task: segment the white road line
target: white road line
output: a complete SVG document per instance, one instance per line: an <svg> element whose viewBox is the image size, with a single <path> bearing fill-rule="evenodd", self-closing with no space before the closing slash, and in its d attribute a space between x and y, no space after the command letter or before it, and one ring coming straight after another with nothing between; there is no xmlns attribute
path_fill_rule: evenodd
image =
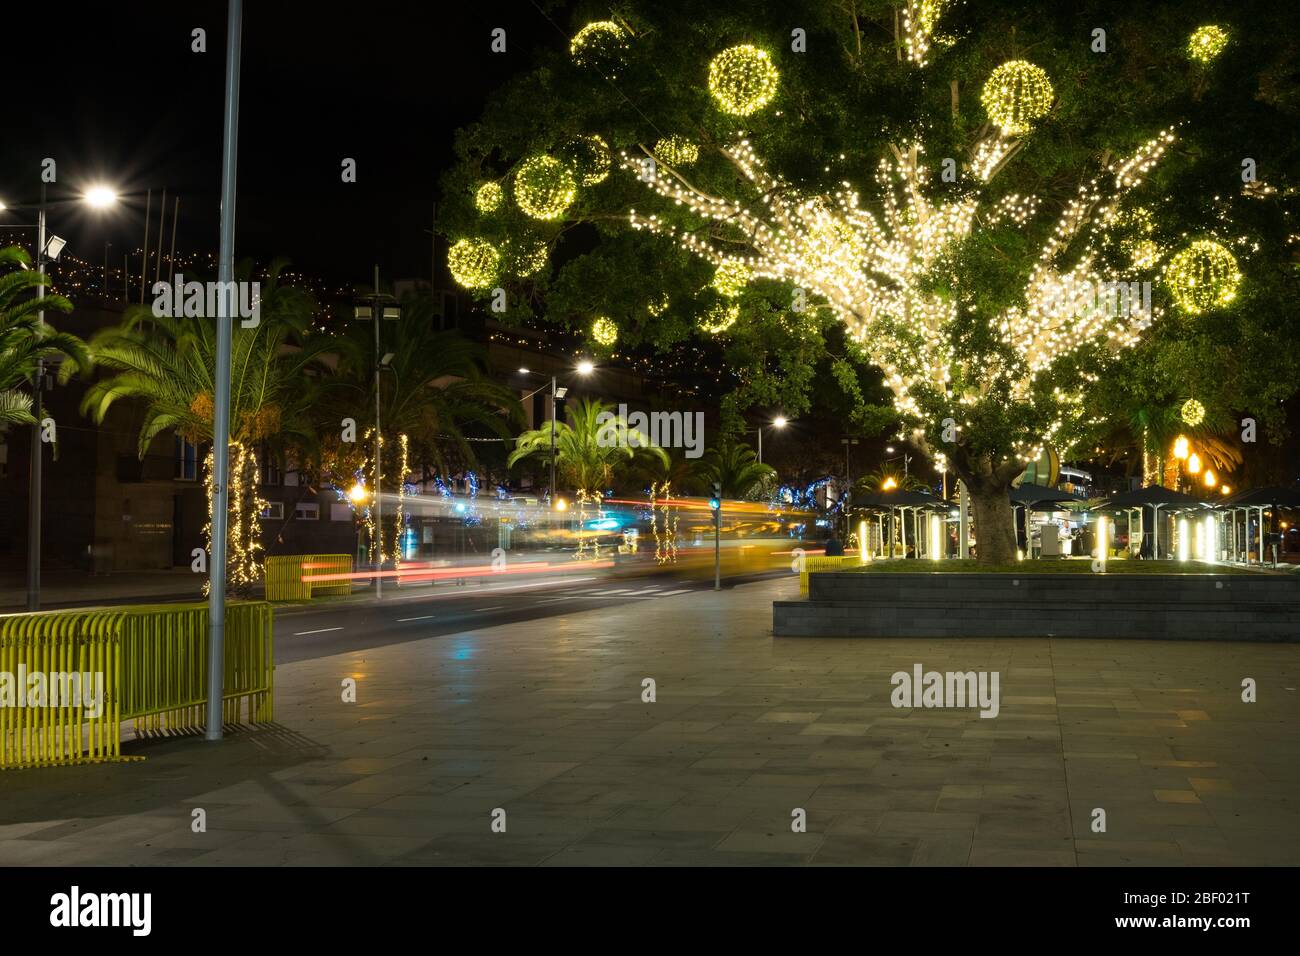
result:
<svg viewBox="0 0 1300 956"><path fill-rule="evenodd" d="M563 586L582 581L596 580L596 576L590 576L558 578L551 580L513 585L502 585L479 588L471 585L457 586L440 583L440 588L452 588L446 593L421 593L383 598L383 602L409 600L441 600L462 598L468 596L476 597L533 588Z"/></svg>
<svg viewBox="0 0 1300 956"><path fill-rule="evenodd" d="M434 617L434 615L426 615L400 619L396 622L400 623L430 619Z"/></svg>
<svg viewBox="0 0 1300 956"><path fill-rule="evenodd" d="M572 600L572 597L558 597L554 598L550 598L537 601L536 605L540 606L541 605Z"/></svg>
<svg viewBox="0 0 1300 956"><path fill-rule="evenodd" d="M342 630L342 627L333 627L331 628L320 629L301 632L297 632L292 636L303 636L329 632Z"/></svg>
<svg viewBox="0 0 1300 956"><path fill-rule="evenodd" d="M501 609L506 606L489 606L491 607L479 608L473 609L471 613L478 613L492 611Z"/></svg>
<svg viewBox="0 0 1300 956"><path fill-rule="evenodd" d="M684 593L688 593L693 589L678 589L664 592L657 596L669 596Z"/></svg>

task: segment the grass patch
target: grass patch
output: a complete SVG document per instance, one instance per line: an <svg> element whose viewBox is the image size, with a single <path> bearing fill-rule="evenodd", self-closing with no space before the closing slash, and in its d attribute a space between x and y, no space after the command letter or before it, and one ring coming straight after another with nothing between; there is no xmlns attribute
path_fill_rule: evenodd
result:
<svg viewBox="0 0 1300 956"><path fill-rule="evenodd" d="M938 561L907 559L880 559L863 566L845 568L844 571L875 573L985 573L1027 575L1034 574L1093 574L1091 559L1059 559L1031 560L1001 565L981 565L972 559L953 559ZM1274 573L1278 572L1224 565L1208 565L1195 561L1112 559L1106 563L1105 574L1143 574L1220 575Z"/></svg>

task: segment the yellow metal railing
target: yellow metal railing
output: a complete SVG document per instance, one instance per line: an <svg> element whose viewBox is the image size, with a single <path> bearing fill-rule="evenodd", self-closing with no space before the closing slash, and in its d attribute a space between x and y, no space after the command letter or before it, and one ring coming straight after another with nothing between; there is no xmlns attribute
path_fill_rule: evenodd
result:
<svg viewBox="0 0 1300 956"><path fill-rule="evenodd" d="M121 721L134 720L135 735L193 733L205 726L207 635L207 605L162 605L46 612L0 616L0 768L65 765L127 759L120 753ZM246 701L249 723L273 720L272 608L265 601L228 604L225 631L223 722L238 723ZM69 702L67 677L56 695L54 675L93 675L99 700ZM32 694L27 677L40 674L47 687L43 695Z"/></svg>
<svg viewBox="0 0 1300 956"><path fill-rule="evenodd" d="M319 575L351 574L353 570L353 556L344 554L318 554L314 555L290 555L268 556L265 561L265 597L269 601L309 600L315 595L325 594L338 595L351 595L351 578L323 581L304 581L303 577Z"/></svg>
<svg viewBox="0 0 1300 956"><path fill-rule="evenodd" d="M858 554L834 557L818 556L807 556L803 558L803 566L799 575L800 593L806 596L809 592L809 574L818 571L837 571L845 568L861 566L862 562Z"/></svg>

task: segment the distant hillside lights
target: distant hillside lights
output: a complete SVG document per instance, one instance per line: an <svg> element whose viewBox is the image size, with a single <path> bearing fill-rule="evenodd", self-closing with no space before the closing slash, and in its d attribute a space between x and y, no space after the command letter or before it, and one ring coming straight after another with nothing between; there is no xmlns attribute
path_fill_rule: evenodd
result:
<svg viewBox="0 0 1300 956"><path fill-rule="evenodd" d="M182 317L199 318L216 317L222 314L240 318L242 328L256 328L260 323L260 282L233 281L225 283L213 281L203 282L195 281L185 282L182 274L178 273L174 283L162 281L156 283L150 288L154 298L152 309L154 315L160 317Z"/></svg>

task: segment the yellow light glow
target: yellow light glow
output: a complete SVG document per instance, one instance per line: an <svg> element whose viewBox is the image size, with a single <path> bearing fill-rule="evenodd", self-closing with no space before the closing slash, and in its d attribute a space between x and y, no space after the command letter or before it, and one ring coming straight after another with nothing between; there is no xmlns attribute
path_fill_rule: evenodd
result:
<svg viewBox="0 0 1300 956"><path fill-rule="evenodd" d="M585 25L570 41L570 52L575 62L581 67L593 67L600 71L613 75L626 49L628 41L627 34L615 21L596 21Z"/></svg>
<svg viewBox="0 0 1300 956"><path fill-rule="evenodd" d="M1225 484L1220 487L1220 491L1222 495L1226 496L1230 494L1232 489L1229 485Z"/></svg>
<svg viewBox="0 0 1300 956"><path fill-rule="evenodd" d="M1189 441L1186 436L1181 435L1176 438L1173 451L1174 457L1181 460L1187 459L1189 454Z"/></svg>
<svg viewBox="0 0 1300 956"><path fill-rule="evenodd" d="M1202 463L1200 456L1196 453L1192 451L1187 460L1187 469L1190 474L1195 475L1201 471Z"/></svg>
<svg viewBox="0 0 1300 956"><path fill-rule="evenodd" d="M699 322L699 326L703 332L715 335L725 331L735 324L739 316L739 306L733 305L725 306L719 305L712 308Z"/></svg>
<svg viewBox="0 0 1300 956"><path fill-rule="evenodd" d="M1212 469L1206 469L1203 479L1204 485L1208 488L1214 488L1217 483L1217 477Z"/></svg>
<svg viewBox="0 0 1300 956"><path fill-rule="evenodd" d="M560 511L565 511L568 506L566 500L563 498L556 498L554 505L555 510Z"/></svg>
<svg viewBox="0 0 1300 956"><path fill-rule="evenodd" d="M990 119L1009 136L1021 135L1029 131L1033 123L1049 112L1054 96L1052 85L1045 71L1028 61L1014 60L1002 64L993 71L983 88L981 100Z"/></svg>
<svg viewBox="0 0 1300 956"><path fill-rule="evenodd" d="M608 347L613 346L618 338L618 326L611 318L600 316L593 321L590 331L590 336L597 344Z"/></svg>
<svg viewBox="0 0 1300 956"><path fill-rule="evenodd" d="M1177 535L1178 539L1177 548L1177 561L1184 562L1188 560L1190 551L1190 529L1188 520L1185 518L1179 518L1177 524Z"/></svg>
<svg viewBox="0 0 1300 956"><path fill-rule="evenodd" d="M882 490L887 491L895 489L897 486L896 480L891 476L886 478L882 485Z"/></svg>
<svg viewBox="0 0 1300 956"><path fill-rule="evenodd" d="M553 157L543 155L532 157L521 164L515 178L514 191L515 201L522 211L531 217L543 220L553 220L559 218L572 203L576 196L577 188L574 176L568 165Z"/></svg>
<svg viewBox="0 0 1300 956"><path fill-rule="evenodd" d="M485 182L476 190L474 202L477 209L484 213L490 213L499 209L504 201L504 192L501 186L495 182Z"/></svg>
<svg viewBox="0 0 1300 956"><path fill-rule="evenodd" d="M492 244L482 238L464 238L453 244L448 251L448 266L454 281L468 289L481 289L490 287L496 280L500 266L500 254Z"/></svg>
<svg viewBox="0 0 1300 956"><path fill-rule="evenodd" d="M510 270L513 274L523 277L529 277L540 273L548 263L548 245L542 240L510 240L507 246L506 253Z"/></svg>
<svg viewBox="0 0 1300 956"><path fill-rule="evenodd" d="M866 521L862 520L859 524L858 529L859 553L860 561L865 564L870 560L867 542L868 536L868 526Z"/></svg>
<svg viewBox="0 0 1300 956"><path fill-rule="evenodd" d="M1192 33L1188 42L1188 56L1199 63L1209 63L1219 55L1226 46L1229 38L1226 31L1215 25L1207 25L1199 28Z"/></svg>
<svg viewBox="0 0 1300 956"><path fill-rule="evenodd" d="M663 138L656 143L654 150L655 156L661 161L671 166L678 167L692 166L699 159L699 147L691 141L685 138L674 134Z"/></svg>
<svg viewBox="0 0 1300 956"><path fill-rule="evenodd" d="M1217 523L1213 515L1206 515L1203 519L1201 525L1203 529L1201 536L1201 560L1207 563L1214 563L1217 559Z"/></svg>
<svg viewBox="0 0 1300 956"><path fill-rule="evenodd" d="M368 493L365 487L359 481L349 490L349 497L352 502L359 505L366 501L368 497Z"/></svg>
<svg viewBox="0 0 1300 956"><path fill-rule="evenodd" d="M1202 403L1194 399L1189 399L1181 406L1180 413L1183 422L1193 427L1200 424L1204 420L1205 414L1205 409Z"/></svg>
<svg viewBox="0 0 1300 956"><path fill-rule="evenodd" d="M1097 558L1103 565L1107 562L1110 543L1110 531L1108 518L1100 517L1097 520Z"/></svg>
<svg viewBox="0 0 1300 956"><path fill-rule="evenodd" d="M1212 240L1201 239L1194 242L1171 258L1165 269L1165 282L1175 303L1188 314L1198 315L1205 311L1227 305L1234 300L1242 277L1234 257L1226 247Z"/></svg>
<svg viewBox="0 0 1300 956"><path fill-rule="evenodd" d="M608 177L611 169L611 161L608 144L600 135L588 135L573 140L566 144L562 151L563 157L569 162L582 186L592 186L601 183Z"/></svg>
<svg viewBox="0 0 1300 956"><path fill-rule="evenodd" d="M740 116L751 115L766 106L775 95L779 79L779 74L766 51L749 44L743 44L724 51L712 60L709 67L708 86L720 109L727 113Z"/></svg>
<svg viewBox="0 0 1300 956"><path fill-rule="evenodd" d="M752 272L744 263L734 260L727 260L720 265L716 271L712 283L714 289L728 298L734 298L740 295L748 284L752 277Z"/></svg>
<svg viewBox="0 0 1300 956"><path fill-rule="evenodd" d="M942 560L944 556L942 542L943 520L938 514L930 514L929 519L929 536L930 552L929 556L931 560Z"/></svg>
<svg viewBox="0 0 1300 956"><path fill-rule="evenodd" d="M585 376L591 374L594 370L594 364L589 360L580 360L576 367L576 371L581 375Z"/></svg>

